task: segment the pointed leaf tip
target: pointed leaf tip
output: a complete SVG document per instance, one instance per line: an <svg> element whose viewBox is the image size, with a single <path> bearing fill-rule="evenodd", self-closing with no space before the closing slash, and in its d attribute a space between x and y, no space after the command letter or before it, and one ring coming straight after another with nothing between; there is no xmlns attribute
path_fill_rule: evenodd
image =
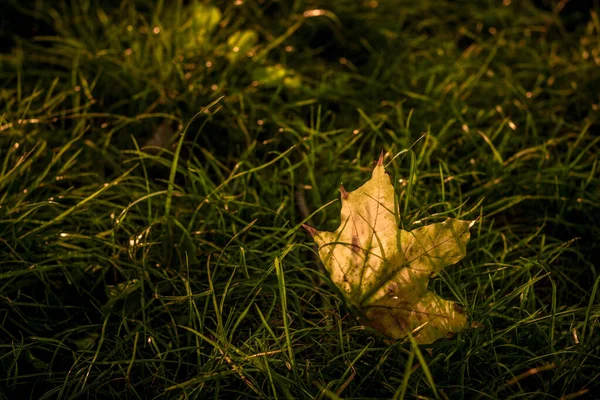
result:
<svg viewBox="0 0 600 400"><path fill-rule="evenodd" d="M341 184L339 190L343 199L346 200L348 199L349 194Z"/></svg>
<svg viewBox="0 0 600 400"><path fill-rule="evenodd" d="M302 226L313 238L316 234L316 229L308 225L304 224L302 224Z"/></svg>
<svg viewBox="0 0 600 400"><path fill-rule="evenodd" d="M469 229L470 228L480 221L481 217L482 216L476 216L478 217L474 220L470 221L469 225Z"/></svg>
<svg viewBox="0 0 600 400"><path fill-rule="evenodd" d="M380 155L380 156L377 163L377 166L383 166L384 155L384 151L382 149Z"/></svg>

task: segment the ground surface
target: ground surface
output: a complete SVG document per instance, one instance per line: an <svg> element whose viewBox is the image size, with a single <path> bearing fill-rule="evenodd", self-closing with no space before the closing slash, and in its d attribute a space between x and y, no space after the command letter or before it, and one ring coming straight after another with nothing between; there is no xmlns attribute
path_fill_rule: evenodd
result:
<svg viewBox="0 0 600 400"><path fill-rule="evenodd" d="M2 19L3 33L18 32L22 38L5 37L0 56L0 393L3 398L316 398L590 398L599 393L600 361L599 317L600 153L600 21L597 10L562 7L569 2L489 1L285 1L159 2L37 1L30 7L13 6ZM304 221L325 230L339 225L339 184L351 191L367 180L382 148L399 200L401 224L406 230L450 217L478 219L465 259L433 279L429 289L461 304L473 319L484 326L422 348L403 341L389 345L372 330L362 328L321 271L311 239L299 226Z"/></svg>

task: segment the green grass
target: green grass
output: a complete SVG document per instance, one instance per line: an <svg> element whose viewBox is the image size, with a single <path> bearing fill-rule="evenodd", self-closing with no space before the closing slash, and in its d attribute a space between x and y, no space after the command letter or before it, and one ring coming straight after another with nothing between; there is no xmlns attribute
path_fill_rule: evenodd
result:
<svg viewBox="0 0 600 400"><path fill-rule="evenodd" d="M87 0L38 2L38 8L20 9L50 28L51 34L17 41L0 59L0 398L70 399L75 398L431 398L452 399L527 398L568 399L600 396L599 274L600 200L600 17L594 9L574 24L556 8L544 10L526 0L511 2L392 1L254 1L214 3L218 11L205 5L125 0L109 7ZM338 185L352 190L367 180L382 148L399 198L402 227L409 229L450 216L477 219L466 258L431 281L430 289L462 304L483 328L470 330L428 346L415 346L409 339L391 345L358 324L322 270L310 237L299 227L304 221L321 229L335 229L339 223Z"/></svg>

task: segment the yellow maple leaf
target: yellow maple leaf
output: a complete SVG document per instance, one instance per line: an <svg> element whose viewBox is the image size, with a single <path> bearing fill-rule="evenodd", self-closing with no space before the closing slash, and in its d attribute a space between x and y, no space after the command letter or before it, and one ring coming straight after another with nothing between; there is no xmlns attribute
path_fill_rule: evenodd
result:
<svg viewBox="0 0 600 400"><path fill-rule="evenodd" d="M305 226L317 244L319 255L333 282L341 291L350 305L358 309L361 315L360 322L377 330L391 339L401 339L411 331L418 343L427 344L468 327L467 317L461 307L427 290L428 280L446 266L456 263L466 255L466 246L470 236L469 229L473 222L449 218L443 222L433 224L409 231L398 229L399 222L394 188L383 166L383 157L380 157L369 181L355 191L347 192L340 186L342 206L340 227L334 232L324 232Z"/></svg>

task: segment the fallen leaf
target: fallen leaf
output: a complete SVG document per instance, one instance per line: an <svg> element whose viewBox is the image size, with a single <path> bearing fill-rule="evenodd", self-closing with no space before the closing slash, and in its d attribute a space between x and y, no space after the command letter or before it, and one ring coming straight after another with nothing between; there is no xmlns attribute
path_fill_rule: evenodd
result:
<svg viewBox="0 0 600 400"><path fill-rule="evenodd" d="M428 344L468 327L467 315L456 303L446 300L427 290L428 281L446 266L456 263L466 255L466 246L470 236L469 229L473 222L450 218L440 223L436 223L409 231L399 229L399 215L393 186L383 166L383 159L381 156L369 181L355 191L349 192L340 186L342 207L340 227L334 232L324 232L305 226L317 244L319 255L333 282L341 291L350 305L359 310L361 324L374 328L391 339L402 339L411 331L418 343Z"/></svg>

